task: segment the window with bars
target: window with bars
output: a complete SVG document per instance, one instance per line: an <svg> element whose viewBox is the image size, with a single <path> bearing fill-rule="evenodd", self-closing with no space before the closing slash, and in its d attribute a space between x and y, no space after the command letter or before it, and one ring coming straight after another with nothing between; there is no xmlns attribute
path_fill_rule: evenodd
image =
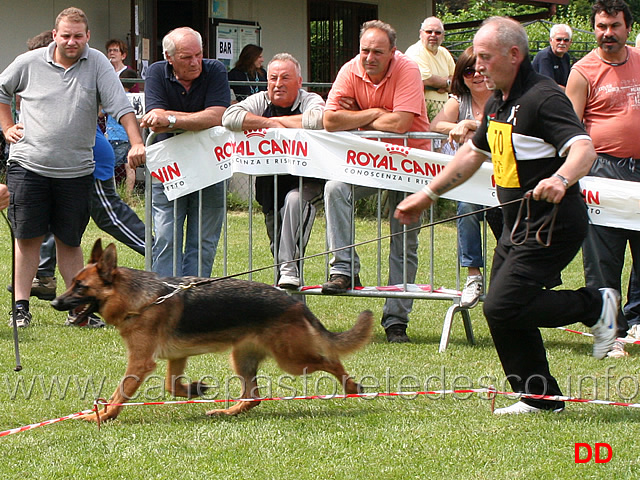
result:
<svg viewBox="0 0 640 480"><path fill-rule="evenodd" d="M356 55L359 50L359 30L363 23L377 18L377 5L349 2L325 0L308 0L309 30L309 68L308 77L311 82L332 82L341 66Z"/></svg>

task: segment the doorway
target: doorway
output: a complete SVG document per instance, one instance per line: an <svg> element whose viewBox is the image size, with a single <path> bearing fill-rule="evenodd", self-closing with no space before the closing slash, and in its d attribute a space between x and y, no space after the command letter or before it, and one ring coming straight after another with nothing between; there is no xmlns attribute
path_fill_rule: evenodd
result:
<svg viewBox="0 0 640 480"><path fill-rule="evenodd" d="M162 38L170 31L178 27L186 26L198 31L202 35L203 41L204 56L208 57L209 34L208 29L208 0L156 0L156 14L155 51L155 61L163 59L162 44Z"/></svg>

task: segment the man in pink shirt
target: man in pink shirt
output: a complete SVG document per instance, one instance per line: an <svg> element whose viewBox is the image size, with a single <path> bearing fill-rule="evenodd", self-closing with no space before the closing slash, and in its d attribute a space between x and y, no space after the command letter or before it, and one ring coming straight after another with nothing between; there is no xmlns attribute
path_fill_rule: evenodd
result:
<svg viewBox="0 0 640 480"><path fill-rule="evenodd" d="M324 118L324 126L327 131L338 131L358 129L403 133L414 131L429 132L429 123L424 102L421 76L417 64L396 49L396 32L389 24L375 20L364 23L360 35L360 53L341 68L328 96ZM348 289L360 285L359 275L360 266L358 256L354 248L334 251L354 243L352 232L352 203L377 192L376 188L351 185L336 181L328 181L325 187L325 210L327 222L327 235L330 250L334 250L329 281L322 286L323 293L332 294L343 293ZM406 331L412 299L388 298L384 306L382 322L389 342L396 343L409 342ZM389 285L403 283L403 237L399 235L391 237L389 260ZM407 283L414 283L418 263L417 256L418 230L406 234ZM403 192L388 191L389 211L393 212L403 197ZM409 147L430 149L429 140L414 139L409 141ZM390 214L391 233L402 232L402 225ZM388 142L403 144L403 139L395 139Z"/></svg>

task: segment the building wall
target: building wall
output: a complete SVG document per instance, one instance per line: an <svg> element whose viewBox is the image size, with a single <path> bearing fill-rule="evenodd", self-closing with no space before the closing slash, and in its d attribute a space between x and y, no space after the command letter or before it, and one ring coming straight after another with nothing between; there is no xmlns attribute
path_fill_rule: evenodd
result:
<svg viewBox="0 0 640 480"><path fill-rule="evenodd" d="M71 2L67 0L21 0L17 2L10 0L0 0L0 10L2 14L2 28L0 28L0 69L4 69L15 57L27 50L26 41L31 37L43 31L54 27L55 18L64 9L72 5L82 9L87 14L91 34L90 45L95 48L103 51L105 42L112 37L125 39L130 30L130 0L75 0Z"/></svg>
<svg viewBox="0 0 640 480"><path fill-rule="evenodd" d="M286 51L298 58L306 75L307 53L307 0L229 0L229 18L236 20L258 21L262 28L262 46L267 60L276 53ZM0 31L0 69L4 69L16 56L25 51L27 39L53 26L57 14L69 5L69 0L20 0L18 9L14 0L0 0L0 10L2 14L2 27ZM108 38L126 39L131 25L131 0L73 0L72 4L84 10L88 17L91 34L90 45L102 51ZM392 25L398 31L398 48L403 51L418 39L418 31L421 21L430 14L431 2L423 0L407 0L402 2L402 8L398 8L397 0L368 0L362 2L377 4L380 19Z"/></svg>
<svg viewBox="0 0 640 480"><path fill-rule="evenodd" d="M306 76L306 67L308 59L307 42L307 0L229 0L229 17L235 20L258 21L262 28L261 39L266 61L277 52L288 52L295 56L302 64L303 76ZM379 19L392 25L398 33L397 47L403 51L418 39L419 25L431 13L431 3L426 1L404 1L400 10L397 0L361 1L378 5Z"/></svg>

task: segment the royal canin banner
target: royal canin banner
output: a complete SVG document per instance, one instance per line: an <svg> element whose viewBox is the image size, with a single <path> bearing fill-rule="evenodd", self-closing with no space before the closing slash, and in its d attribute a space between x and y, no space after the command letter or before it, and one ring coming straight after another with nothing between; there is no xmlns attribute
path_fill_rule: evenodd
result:
<svg viewBox="0 0 640 480"><path fill-rule="evenodd" d="M288 129L282 128L232 132L220 126L197 132L186 132L147 147L147 166L154 181L161 181L169 201L229 178L235 173L254 175L294 174L298 176L337 180L352 184L413 193L429 183L451 160L451 156L360 137L347 132L328 132L321 130ZM586 177L579 182L588 204L590 218L595 224L640 230L640 188L633 182ZM492 165L487 161L468 181L442 196L449 199L491 206L497 204Z"/></svg>

